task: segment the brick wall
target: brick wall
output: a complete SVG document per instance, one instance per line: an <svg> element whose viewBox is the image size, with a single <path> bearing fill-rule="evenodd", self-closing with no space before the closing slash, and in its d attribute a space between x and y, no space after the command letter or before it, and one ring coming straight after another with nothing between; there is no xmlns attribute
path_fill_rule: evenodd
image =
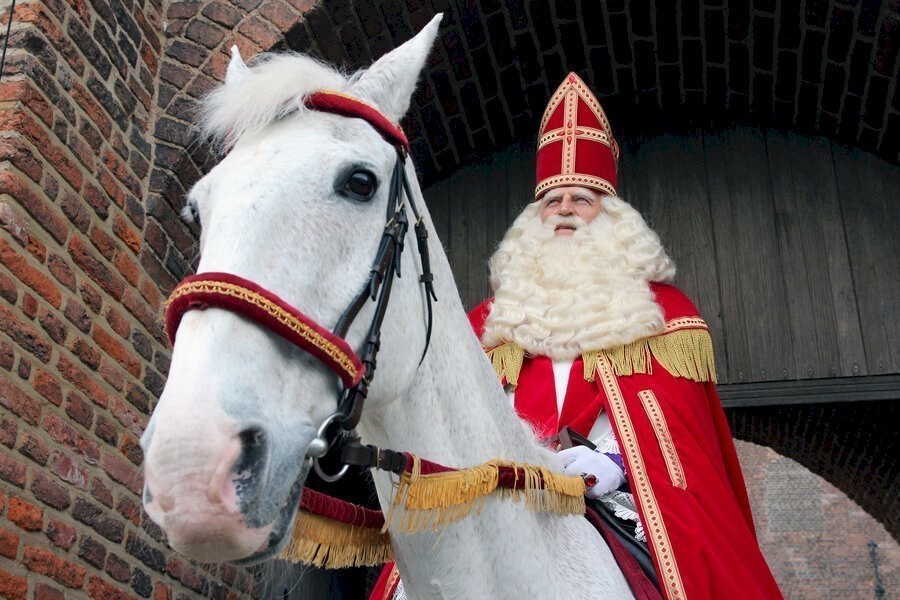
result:
<svg viewBox="0 0 900 600"><path fill-rule="evenodd" d="M6 67L0 86L0 407L0 596L11 598L59 598L82 594L95 598L250 597L257 592L252 573L229 566L192 565L167 549L162 532L143 515L140 504L142 455L137 443L168 372L169 354L159 318L164 296L185 267L166 253L170 244L189 252L194 238L176 219L171 202L147 191L158 178L159 164L173 165L166 141L174 127L171 119L157 119L159 103L166 106L183 90L172 81L178 68L165 52L190 61L190 42L165 36L166 11L187 10L191 3L150 0L21 0L16 3ZM227 26L199 20L187 33L207 37L215 25L224 36ZM221 21L226 13L244 13L234 5L210 2L210 14ZM0 17L5 31L10 1L0 2ZM253 23L242 30L249 36L257 35Z"/></svg>

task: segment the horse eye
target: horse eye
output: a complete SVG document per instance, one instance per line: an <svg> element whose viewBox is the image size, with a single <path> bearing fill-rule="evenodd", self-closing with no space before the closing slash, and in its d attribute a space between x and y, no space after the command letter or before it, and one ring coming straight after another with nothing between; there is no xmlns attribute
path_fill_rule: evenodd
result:
<svg viewBox="0 0 900 600"><path fill-rule="evenodd" d="M342 191L346 194L358 200L365 201L370 200L374 195L377 188L377 182L375 177L371 172L363 170L352 171L343 184Z"/></svg>

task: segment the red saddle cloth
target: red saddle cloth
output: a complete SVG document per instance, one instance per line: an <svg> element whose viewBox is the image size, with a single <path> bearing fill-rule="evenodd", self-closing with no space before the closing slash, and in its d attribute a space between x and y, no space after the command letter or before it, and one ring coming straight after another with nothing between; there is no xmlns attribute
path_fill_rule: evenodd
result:
<svg viewBox="0 0 900 600"><path fill-rule="evenodd" d="M603 522L600 517L589 505L584 516L597 530L607 543L636 600L662 600L662 596L659 590L647 576L634 558ZM400 576L394 561L385 564L368 600L391 600L400 580Z"/></svg>

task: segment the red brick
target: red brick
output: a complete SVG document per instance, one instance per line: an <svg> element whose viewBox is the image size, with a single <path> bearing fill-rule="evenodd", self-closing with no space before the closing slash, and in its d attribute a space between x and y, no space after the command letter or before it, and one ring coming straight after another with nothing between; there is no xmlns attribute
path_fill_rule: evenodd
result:
<svg viewBox="0 0 900 600"><path fill-rule="evenodd" d="M114 176L122 183L134 194L141 194L140 186L128 169L125 163L118 157L107 150L103 155L103 160L105 165ZM127 157L128 153L128 146L123 143L121 155Z"/></svg>
<svg viewBox="0 0 900 600"><path fill-rule="evenodd" d="M135 494L140 496L143 486L143 480L135 466L124 459L110 453L104 453L103 459L101 465L105 472L115 481L125 486Z"/></svg>
<svg viewBox="0 0 900 600"><path fill-rule="evenodd" d="M105 570L111 577L117 581L124 583L128 583L131 578L131 568L129 564L114 554L109 554L107 558Z"/></svg>
<svg viewBox="0 0 900 600"><path fill-rule="evenodd" d="M140 275L140 269L136 261L129 255L123 252L119 252L116 257L114 263L117 269L132 286L136 286L138 283Z"/></svg>
<svg viewBox="0 0 900 600"><path fill-rule="evenodd" d="M71 96L87 114L90 119L101 131L104 138L109 139L112 132L112 123L102 107L97 103L92 94L87 91L81 84L75 83L71 91Z"/></svg>
<svg viewBox="0 0 900 600"><path fill-rule="evenodd" d="M114 306L108 306L105 315L107 321L115 333L124 340L128 340L131 333L131 326L119 310Z"/></svg>
<svg viewBox="0 0 900 600"><path fill-rule="evenodd" d="M132 596L129 592L125 591L110 583L98 577L92 575L89 580L87 588L89 596L95 600L130 600Z"/></svg>
<svg viewBox="0 0 900 600"><path fill-rule="evenodd" d="M144 278L139 287L140 293L149 306L152 312L155 313L159 312L164 301L164 297L156 283L151 278Z"/></svg>
<svg viewBox="0 0 900 600"><path fill-rule="evenodd" d="M64 592L45 583L41 582L36 582L34 589L34 600L64 600L65 596Z"/></svg>
<svg viewBox="0 0 900 600"><path fill-rule="evenodd" d="M51 340L57 344L63 344L67 336L68 328L64 321L58 317L56 313L42 307L38 312L39 322L46 333L50 336Z"/></svg>
<svg viewBox="0 0 900 600"><path fill-rule="evenodd" d="M84 307L78 301L67 297L63 312L67 319L79 330L83 333L88 333L91 327L92 322L90 317Z"/></svg>
<svg viewBox="0 0 900 600"><path fill-rule="evenodd" d="M42 425L43 429L58 443L71 449L80 454L88 464L94 465L99 463L100 453L98 443L82 435L64 420L52 413L48 413L44 418Z"/></svg>
<svg viewBox="0 0 900 600"><path fill-rule="evenodd" d="M70 349L81 361L86 366L93 370L97 370L99 366L102 357L99 349L83 338L78 337L73 340L72 345Z"/></svg>
<svg viewBox="0 0 900 600"><path fill-rule="evenodd" d="M27 580L23 577L9 573L3 569L0 569L0 596L9 600L25 600L27 589Z"/></svg>
<svg viewBox="0 0 900 600"><path fill-rule="evenodd" d="M4 298L11 304L16 304L18 297L18 291L17 286L13 279L3 273L0 273L0 297Z"/></svg>
<svg viewBox="0 0 900 600"><path fill-rule="evenodd" d="M238 32L250 39L262 48L270 48L282 38L282 32L263 19L257 16L252 16L241 24L238 28Z"/></svg>
<svg viewBox="0 0 900 600"><path fill-rule="evenodd" d="M173 556L169 560L166 566L167 573L174 578L180 581L186 586L191 589L198 592L204 591L206 581L199 573L186 562L177 557Z"/></svg>
<svg viewBox="0 0 900 600"><path fill-rule="evenodd" d="M109 198L103 190L86 181L82 196L87 204L91 207L98 216L105 220L108 216L111 202Z"/></svg>
<svg viewBox="0 0 900 600"><path fill-rule="evenodd" d="M113 508L114 504L114 500L112 492L109 487L100 477L97 477L92 480L91 491L92 496L107 507Z"/></svg>
<svg viewBox="0 0 900 600"><path fill-rule="evenodd" d="M24 208L30 213L32 217L60 243L64 242L68 233L68 227L65 220L54 212L51 204L47 202L44 192L31 183L21 178L15 171L7 170L0 173L0 193L5 193L11 195Z"/></svg>
<svg viewBox="0 0 900 600"><path fill-rule="evenodd" d="M98 372L107 383L118 392L123 392L126 376L124 372L117 364L107 357L104 356L101 360L101 363Z"/></svg>
<svg viewBox="0 0 900 600"><path fill-rule="evenodd" d="M30 265L28 260L20 254L4 239L0 237L0 261L22 282L44 298L54 307L59 308L61 304L61 293L51 279Z"/></svg>
<svg viewBox="0 0 900 600"><path fill-rule="evenodd" d="M33 320L36 315L38 305L36 298L30 294L26 292L23 296L21 308L22 308L22 313L28 318Z"/></svg>
<svg viewBox="0 0 900 600"><path fill-rule="evenodd" d="M116 300L122 300L124 285L121 279L115 272L93 253L77 235L72 235L69 244L69 254L78 266L82 268L89 277Z"/></svg>
<svg viewBox="0 0 900 600"><path fill-rule="evenodd" d="M72 419L87 429L90 429L93 423L94 412L90 404L75 392L69 392L66 396L66 414Z"/></svg>
<svg viewBox="0 0 900 600"><path fill-rule="evenodd" d="M124 207L126 195L121 183L104 168L98 168L98 180L101 186L114 203L120 208Z"/></svg>
<svg viewBox="0 0 900 600"><path fill-rule="evenodd" d="M102 303L102 298L100 292L87 283L82 280L80 287L81 296L86 306L91 309L95 313L99 313Z"/></svg>
<svg viewBox="0 0 900 600"><path fill-rule="evenodd" d="M14 166L27 175L30 179L36 183L40 183L43 173L42 163L34 157L36 153L33 149L22 137L14 136L0 140L0 160L5 161L10 161ZM2 96L2 91L5 86L0 86L0 96Z"/></svg>
<svg viewBox="0 0 900 600"><path fill-rule="evenodd" d="M51 519L48 524L46 534L49 540L56 546L66 550L72 547L77 538L77 530L73 527L61 521Z"/></svg>
<svg viewBox="0 0 900 600"><path fill-rule="evenodd" d="M119 448L123 455L136 465L139 466L143 463L143 454L138 439L123 434L121 443Z"/></svg>
<svg viewBox="0 0 900 600"><path fill-rule="evenodd" d="M19 81L8 81L0 87L0 101L19 101L41 119L48 127L52 127L53 123L53 111L44 98L34 87L29 80L21 80ZM16 11L18 17L19 11Z"/></svg>
<svg viewBox="0 0 900 600"><path fill-rule="evenodd" d="M20 417L22 420L31 425L36 425L40 422L41 408L40 403L35 400L14 386L10 380L4 377L0 379L0 404ZM0 319L2 319L2 311L0 311Z"/></svg>
<svg viewBox="0 0 900 600"><path fill-rule="evenodd" d="M69 134L68 146L89 173L95 172L96 168L96 164L94 159L95 153L93 149L74 131Z"/></svg>
<svg viewBox="0 0 900 600"><path fill-rule="evenodd" d="M51 456L50 461L50 468L53 473L62 480L81 490L86 490L89 474L87 470L67 454L59 451L54 451Z"/></svg>
<svg viewBox="0 0 900 600"><path fill-rule="evenodd" d="M156 313L149 309L140 296L133 289L129 288L124 291L122 299L122 304L148 331L153 332L159 321L159 317Z"/></svg>
<svg viewBox="0 0 900 600"><path fill-rule="evenodd" d="M43 264L46 259L47 250L45 245L33 235L29 234L26 245L26 249L39 263Z"/></svg>
<svg viewBox="0 0 900 600"><path fill-rule="evenodd" d="M13 457L8 456L4 453L0 453L0 478L18 487L23 488L25 484L27 472L25 466Z"/></svg>
<svg viewBox="0 0 900 600"><path fill-rule="evenodd" d="M95 248L100 251L101 255L106 259L111 262L113 261L117 248L117 246L112 237L100 227L94 226L90 231L90 239Z"/></svg>
<svg viewBox="0 0 900 600"><path fill-rule="evenodd" d="M118 428L113 421L102 414L98 416L94 431L100 439L112 446L117 448L118 442Z"/></svg>
<svg viewBox="0 0 900 600"><path fill-rule="evenodd" d="M57 556L48 550L32 546L26 546L24 550L23 563L31 571L45 575L70 588L77 589L82 587L86 574L84 568L72 562Z"/></svg>
<svg viewBox="0 0 900 600"><path fill-rule="evenodd" d="M66 509L70 505L71 501L67 489L63 486L57 483L42 473L36 473L33 481L31 485L31 490L35 497L47 506L61 511Z"/></svg>
<svg viewBox="0 0 900 600"><path fill-rule="evenodd" d="M140 504L127 495L121 494L116 505L116 510L138 528L140 526L142 513Z"/></svg>
<svg viewBox="0 0 900 600"><path fill-rule="evenodd" d="M54 47L75 71L80 73L83 68L83 62L81 56L69 39L56 24L55 20L47 13L47 8L39 4L24 4L16 8L16 20L25 23L31 23L51 41Z"/></svg>
<svg viewBox="0 0 900 600"><path fill-rule="evenodd" d="M18 427L15 420L3 418L5 419L0 419L0 443L10 448L14 446L15 444L18 433ZM0 507L0 513L2 513L2 507Z"/></svg>
<svg viewBox="0 0 900 600"><path fill-rule="evenodd" d="M13 110L0 113L0 129L16 131L25 135L41 152L42 158L51 164L72 186L76 191L80 190L83 178L82 172L71 158L67 155L66 151L52 142L43 125L34 120L25 110Z"/></svg>
<svg viewBox="0 0 900 600"><path fill-rule="evenodd" d="M31 431L24 431L19 446L19 452L42 466L46 465L49 458L49 450L45 442Z"/></svg>
<svg viewBox="0 0 900 600"><path fill-rule="evenodd" d="M0 528L0 555L9 559L15 559L17 554L19 541L19 536L15 533L4 528Z"/></svg>
<svg viewBox="0 0 900 600"><path fill-rule="evenodd" d="M137 437L141 436L146 426L146 417L132 408L128 403L124 402L118 397L112 397L110 404L109 409L114 418L128 431Z"/></svg>
<svg viewBox="0 0 900 600"><path fill-rule="evenodd" d="M88 398L96 405L105 408L109 405L109 396L92 378L88 376L65 356L60 356L57 362L57 368L62 376L67 380L73 384Z"/></svg>
<svg viewBox="0 0 900 600"><path fill-rule="evenodd" d="M60 406L62 402L62 393L60 385L53 376L40 369L36 369L32 384L34 389L43 397L55 405Z"/></svg>
<svg viewBox="0 0 900 600"><path fill-rule="evenodd" d="M262 5L259 10L260 14L264 17L282 32L286 32L295 25L296 25L300 18L296 10L281 0L272 0Z"/></svg>
<svg viewBox="0 0 900 600"><path fill-rule="evenodd" d="M30 376L31 368L31 362L24 356L19 358L18 373L23 380L27 380Z"/></svg>
<svg viewBox="0 0 900 600"><path fill-rule="evenodd" d="M4 306L0 304L0 331L4 332L8 335L23 349L29 352L43 362L48 362L51 356L52 347L43 337L38 331L23 322L11 311Z"/></svg>
<svg viewBox="0 0 900 600"><path fill-rule="evenodd" d="M141 362L130 350L117 341L117 339L101 327L94 325L92 333L93 339L108 355L121 365L134 377L140 377L141 371Z"/></svg>
<svg viewBox="0 0 900 600"><path fill-rule="evenodd" d="M42 527L43 514L40 508L17 497L10 497L8 511L7 515L8 519L19 527L27 531L40 531Z"/></svg>
<svg viewBox="0 0 900 600"><path fill-rule="evenodd" d="M58 254L51 253L48 258L47 265L48 269L53 276L58 281L72 291L76 291L76 284L75 275L69 264Z"/></svg>

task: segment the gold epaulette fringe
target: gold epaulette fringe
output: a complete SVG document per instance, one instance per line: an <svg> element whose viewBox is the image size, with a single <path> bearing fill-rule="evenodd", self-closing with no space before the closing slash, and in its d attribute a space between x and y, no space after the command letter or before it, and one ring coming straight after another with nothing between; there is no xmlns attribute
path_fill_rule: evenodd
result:
<svg viewBox="0 0 900 600"><path fill-rule="evenodd" d="M678 330L652 337L639 340L626 345L606 350L587 352L583 354L584 368L584 376L587 381L594 381L597 370L598 355L602 354L608 361L616 376L626 376L638 373L652 373L652 365L651 356L672 375L700 382L716 381L716 376L711 339L708 330L700 328Z"/></svg>
<svg viewBox="0 0 900 600"><path fill-rule="evenodd" d="M293 529L291 540L279 555L280 559L333 569L360 566L378 566L393 559L389 535L386 531L375 528L367 528L354 526L304 511L299 511Z"/></svg>
<svg viewBox="0 0 900 600"><path fill-rule="evenodd" d="M625 345L603 350L584 352L582 356L584 365L584 377L586 381L594 381L597 370L598 355L603 355L608 361L617 376L627 376L637 373L652 374L652 358L656 359L662 367L675 376L700 382L717 381L712 343L708 330L702 327L694 327L674 330L649 338L640 339ZM523 364L524 350L512 341L486 351L499 378L515 388Z"/></svg>
<svg viewBox="0 0 900 600"><path fill-rule="evenodd" d="M515 388L517 384L524 358L524 350L515 343L509 342L487 350L487 354L491 361L495 371L501 381L505 378L507 383Z"/></svg>
<svg viewBox="0 0 900 600"><path fill-rule="evenodd" d="M547 511L564 515L585 513L583 478L552 473L545 468L495 459L487 463L466 469L422 475L420 458L414 457L412 472L402 474L385 526L391 525L392 531L408 534L428 530L437 531L474 513L480 513L488 494L497 491L503 498L524 499L527 509L535 511ZM522 470L525 486L521 489L498 487L500 467L507 467Z"/></svg>

